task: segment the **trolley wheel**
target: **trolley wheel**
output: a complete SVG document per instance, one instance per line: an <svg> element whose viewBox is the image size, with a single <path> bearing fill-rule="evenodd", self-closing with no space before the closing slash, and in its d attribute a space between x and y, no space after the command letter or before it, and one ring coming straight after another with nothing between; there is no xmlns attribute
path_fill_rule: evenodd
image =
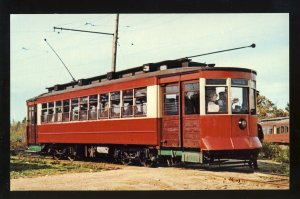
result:
<svg viewBox="0 0 300 199"><path fill-rule="evenodd" d="M122 164L125 165L130 165L131 164L131 160L127 158L122 158L121 161Z"/></svg>
<svg viewBox="0 0 300 199"><path fill-rule="evenodd" d="M70 154L66 157L71 161L74 161L77 157L76 158L76 154Z"/></svg>
<svg viewBox="0 0 300 199"><path fill-rule="evenodd" d="M56 160L58 160L62 159L63 154L64 153L60 151L62 150L55 149L53 154L53 158Z"/></svg>
<svg viewBox="0 0 300 199"><path fill-rule="evenodd" d="M146 159L140 161L141 165L145 166L146 167L152 167L152 163L153 164L151 160L146 160L148 159L144 160Z"/></svg>
<svg viewBox="0 0 300 199"><path fill-rule="evenodd" d="M73 160L77 159L77 154L74 148L72 147L70 147L68 152L67 157L70 161L75 161Z"/></svg>

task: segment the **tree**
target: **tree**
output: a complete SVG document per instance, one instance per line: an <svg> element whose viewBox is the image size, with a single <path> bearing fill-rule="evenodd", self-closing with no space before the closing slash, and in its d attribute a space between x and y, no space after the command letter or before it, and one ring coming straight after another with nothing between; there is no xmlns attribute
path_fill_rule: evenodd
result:
<svg viewBox="0 0 300 199"><path fill-rule="evenodd" d="M259 95L257 98L257 107L258 119L272 118L277 117L284 117L289 115L289 111L286 111L283 110L278 108L277 107L272 101L268 99L264 96L263 95ZM289 102L288 104L288 110L289 110ZM287 108L284 109L287 110Z"/></svg>
<svg viewBox="0 0 300 199"><path fill-rule="evenodd" d="M290 111L290 105L288 101L286 108L285 109L288 113L289 115Z"/></svg>

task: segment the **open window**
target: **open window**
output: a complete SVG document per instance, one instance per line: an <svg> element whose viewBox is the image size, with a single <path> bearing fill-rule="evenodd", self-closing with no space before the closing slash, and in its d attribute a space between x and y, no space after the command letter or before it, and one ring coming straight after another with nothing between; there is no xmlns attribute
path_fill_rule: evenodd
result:
<svg viewBox="0 0 300 199"><path fill-rule="evenodd" d="M136 88L138 89L134 89L134 99L135 103L134 110L134 115L137 116L146 116L147 112L147 89L145 88Z"/></svg>
<svg viewBox="0 0 300 199"><path fill-rule="evenodd" d="M62 120L63 122L67 122L70 121L70 99L65 99L67 100L63 100L63 107Z"/></svg>
<svg viewBox="0 0 300 199"><path fill-rule="evenodd" d="M99 99L99 118L108 118L109 114L109 94L107 93L103 93L105 94L100 94Z"/></svg>
<svg viewBox="0 0 300 199"><path fill-rule="evenodd" d="M120 117L120 91L116 91L118 92L111 92L110 95L110 117L114 118L116 117Z"/></svg>
<svg viewBox="0 0 300 199"><path fill-rule="evenodd" d="M47 103L42 103L42 107L41 118L41 123L47 123L47 113L48 115Z"/></svg>
<svg viewBox="0 0 300 199"><path fill-rule="evenodd" d="M130 90L124 90L123 93L123 100L122 113L122 117L129 117L133 116L133 89L128 89Z"/></svg>
<svg viewBox="0 0 300 199"><path fill-rule="evenodd" d="M79 118L79 99L77 98L72 98L71 101L71 121L77 121Z"/></svg>
<svg viewBox="0 0 300 199"><path fill-rule="evenodd" d="M98 95L93 95L89 96L89 114L88 118L89 120L93 120L97 119L97 113L98 99Z"/></svg>
<svg viewBox="0 0 300 199"><path fill-rule="evenodd" d="M62 101L55 101L55 121L58 122L62 122Z"/></svg>
<svg viewBox="0 0 300 199"><path fill-rule="evenodd" d="M50 123L54 122L54 102L48 102L48 109L47 122Z"/></svg>
<svg viewBox="0 0 300 199"><path fill-rule="evenodd" d="M88 108L88 98L86 95L85 97L81 97L80 99L79 120L87 120L88 110L87 112Z"/></svg>

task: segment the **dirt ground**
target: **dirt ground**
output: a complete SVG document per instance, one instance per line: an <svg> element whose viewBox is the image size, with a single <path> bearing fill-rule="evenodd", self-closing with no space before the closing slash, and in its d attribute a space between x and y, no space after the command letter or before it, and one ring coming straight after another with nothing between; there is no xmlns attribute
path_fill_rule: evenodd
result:
<svg viewBox="0 0 300 199"><path fill-rule="evenodd" d="M272 174L271 165L269 161L259 161L260 170L254 172L248 167L225 169L204 169L198 166L172 167L165 167L151 168L135 166L128 166L118 165L119 169L97 172L76 173L28 178L11 179L11 191L22 190L220 190L224 190L275 189L289 189L289 177ZM273 168L275 163L272 163Z"/></svg>

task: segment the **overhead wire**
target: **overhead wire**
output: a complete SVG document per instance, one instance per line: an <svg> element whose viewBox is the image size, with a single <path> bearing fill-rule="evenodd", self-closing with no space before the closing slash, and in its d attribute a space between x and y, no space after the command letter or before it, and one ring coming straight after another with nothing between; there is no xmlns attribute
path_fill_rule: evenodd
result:
<svg viewBox="0 0 300 199"><path fill-rule="evenodd" d="M60 39L60 38L55 37L56 33L55 35L51 34L45 34L48 35L44 37L49 38L51 38L52 41L56 41ZM81 45L77 43L77 44L61 48L56 49L58 50L65 50L71 48L80 46ZM36 55L32 56L19 59L16 60L18 61L22 61L28 59L30 59L42 56L43 54L41 55ZM101 39L105 39L106 38L93 39L95 38L85 41L82 42L86 43L90 43L92 41L96 41ZM53 33L53 31L26 31L29 32L40 32ZM71 24L78 23L78 21L75 22L65 23L65 25L67 24ZM90 18L87 20L92 19L97 19L100 17L92 17L94 18ZM106 15L106 17L104 18L106 18L110 15ZM87 21L86 19L84 20L80 20L83 21ZM30 49L32 48L28 47L26 48ZM41 52L44 50L39 51ZM74 40L74 38L71 39ZM32 42L31 45L33 44ZM33 45L36 46L38 45ZM37 51L39 50L34 50Z"/></svg>

